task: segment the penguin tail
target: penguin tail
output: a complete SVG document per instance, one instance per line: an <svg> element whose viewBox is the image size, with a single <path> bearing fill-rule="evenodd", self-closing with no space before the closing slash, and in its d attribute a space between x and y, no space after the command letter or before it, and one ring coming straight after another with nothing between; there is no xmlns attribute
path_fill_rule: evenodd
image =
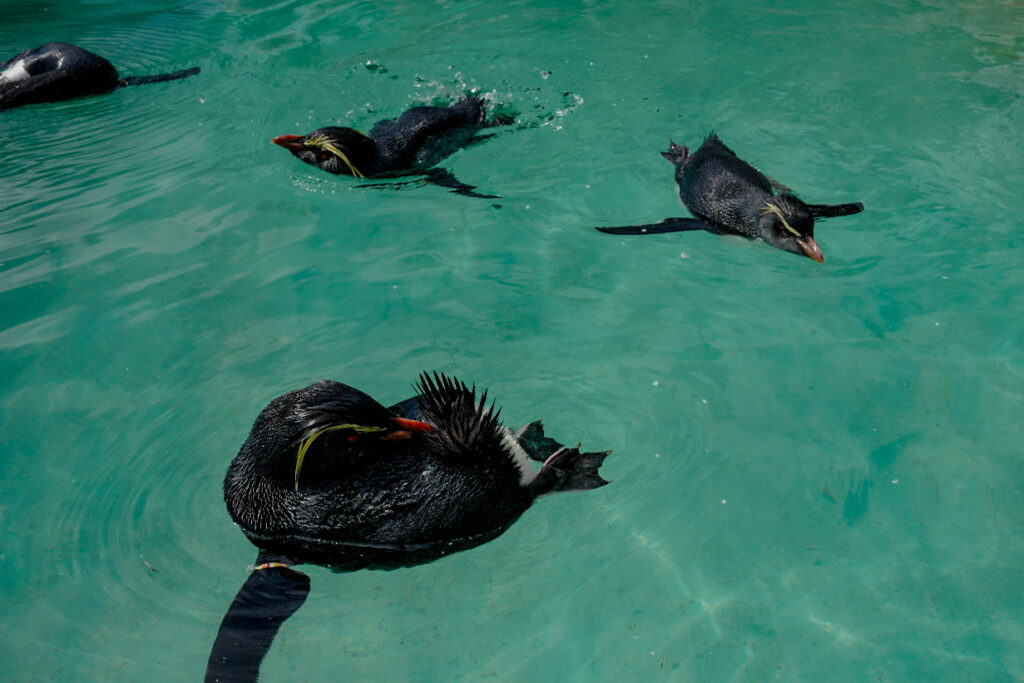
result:
<svg viewBox="0 0 1024 683"><path fill-rule="evenodd" d="M191 68L168 73L144 76L130 77L121 80L117 87L134 86L176 80L196 75L200 72L200 67L196 66Z"/></svg>
<svg viewBox="0 0 1024 683"><path fill-rule="evenodd" d="M670 140L670 147L668 151L662 152L662 156L674 164L679 165L685 163L689 155L689 149L685 146L681 146Z"/></svg>
<svg viewBox="0 0 1024 683"><path fill-rule="evenodd" d="M578 446L572 449L564 447L550 456L529 486L531 491L535 497L549 493L577 490L588 490L601 487L610 483L600 476L599 469L607 456L612 451L581 453Z"/></svg>
<svg viewBox="0 0 1024 683"><path fill-rule="evenodd" d="M518 112L509 104L498 101L493 95L467 94L462 99L454 103L450 108L459 112L469 118L470 122L483 128L499 127L513 125L517 120Z"/></svg>
<svg viewBox="0 0 1024 683"><path fill-rule="evenodd" d="M481 125L485 124L486 114L486 103L483 97L479 96L468 96L451 105L450 109L456 111L465 116L467 120L475 123Z"/></svg>

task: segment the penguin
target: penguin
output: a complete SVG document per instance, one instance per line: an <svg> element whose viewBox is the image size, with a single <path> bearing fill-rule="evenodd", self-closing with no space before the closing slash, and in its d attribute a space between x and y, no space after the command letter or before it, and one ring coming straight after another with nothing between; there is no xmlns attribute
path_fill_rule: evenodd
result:
<svg viewBox="0 0 1024 683"><path fill-rule="evenodd" d="M420 374L415 396L388 408L353 386L327 380L277 397L264 408L226 474L223 493L230 516L258 550L256 564L222 622L208 662L206 681L253 681L279 627L304 603L310 587L309 577L293 568L306 562L339 572L414 566L481 545L504 533L542 494L592 489L608 484L598 471L609 452L584 453L547 437L539 420L513 432L502 424L493 403L488 407L486 390L478 399L476 389L443 374Z"/></svg>
<svg viewBox="0 0 1024 683"><path fill-rule="evenodd" d="M121 87L175 80L198 74L201 68L195 67L171 73L147 76L120 78L116 69L108 60L77 45L59 42L51 42L34 49L27 50L0 64L0 110L28 104L57 101L106 93Z"/></svg>
<svg viewBox="0 0 1024 683"><path fill-rule="evenodd" d="M420 106L409 109L396 119L382 120L373 125L368 135L353 128L331 126L320 128L306 135L281 135L270 141L288 150L299 159L330 173L365 178L386 178L409 175L422 175L428 181L462 195L483 198L499 198L474 192L475 187L459 182L448 170L436 168L436 164L459 149L490 136L479 134L483 128L511 124L512 118L504 115L488 122L484 98L475 96L462 99L448 107Z"/></svg>
<svg viewBox="0 0 1024 683"><path fill-rule="evenodd" d="M656 224L595 228L601 232L623 235L640 235L692 230L705 230L717 234L729 234L761 239L780 249L811 258L820 263L824 263L824 256L814 237L815 219L851 215L863 211L863 204L859 202L836 205L806 204L787 187L767 176L739 157L712 132L692 156L687 148L670 141L670 150L661 154L675 166L675 176L682 202L697 218L668 218Z"/></svg>

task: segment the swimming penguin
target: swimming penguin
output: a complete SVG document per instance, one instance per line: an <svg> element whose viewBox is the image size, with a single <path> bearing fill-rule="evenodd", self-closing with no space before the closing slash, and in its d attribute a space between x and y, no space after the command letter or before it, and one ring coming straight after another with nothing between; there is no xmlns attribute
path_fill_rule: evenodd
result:
<svg viewBox="0 0 1024 683"><path fill-rule="evenodd" d="M420 106L407 110L398 119L378 121L371 129L369 135L348 127L324 127L305 135L283 135L273 139L273 143L285 148L301 160L333 174L350 175L359 178L377 178L410 175L424 175L428 181L469 197L498 198L473 192L475 187L459 182L450 172L433 166L459 149L490 136L478 134L483 128L508 124L512 121L506 116L487 122L485 102L482 97L467 97L447 107Z"/></svg>
<svg viewBox="0 0 1024 683"><path fill-rule="evenodd" d="M310 579L292 566L310 562L339 571L400 568L425 563L484 543L502 534L539 496L554 492L591 489L607 484L598 471L608 452L584 453L547 438L539 421L514 432L503 426L485 391L478 399L475 389L442 374L421 374L416 396L388 408L352 386L326 380L278 397L264 408L226 474L224 492L229 514L258 549L257 564L223 620L209 660L206 681L256 680L261 662L281 624L305 602Z"/></svg>
<svg viewBox="0 0 1024 683"><path fill-rule="evenodd" d="M740 158L712 133L692 156L687 147L670 142L670 150L661 154L676 166L675 176L682 202L697 218L668 218L656 224L612 228L598 227L601 232L628 235L653 234L691 230L705 230L718 234L732 234L761 239L778 248L824 262L824 256L813 236L815 219L855 214L864 210L860 202L837 205L806 204L787 187L768 177Z"/></svg>
<svg viewBox="0 0 1024 683"><path fill-rule="evenodd" d="M104 93L129 85L138 85L180 79L200 73L199 67L163 74L120 79L116 69L108 60L79 46L58 42L51 42L34 49L24 51L6 62L0 63L0 110L28 104L63 100Z"/></svg>

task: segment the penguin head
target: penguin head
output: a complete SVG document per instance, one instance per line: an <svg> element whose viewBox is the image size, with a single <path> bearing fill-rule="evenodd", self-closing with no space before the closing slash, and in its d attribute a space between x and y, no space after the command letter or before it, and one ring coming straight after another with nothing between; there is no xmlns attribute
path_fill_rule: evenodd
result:
<svg viewBox="0 0 1024 683"><path fill-rule="evenodd" d="M343 383L326 380L280 396L266 406L257 418L247 439L232 464L225 482L226 489L249 489L253 475L274 480L282 487L298 487L301 474L304 481L315 481L319 472L343 466L354 457L402 447L435 428L426 422L397 417L367 394Z"/></svg>
<svg viewBox="0 0 1024 683"><path fill-rule="evenodd" d="M285 135L275 138L271 142L289 150L295 156L307 163L316 166L330 173L349 175L362 178L368 175L377 155L376 145L373 139L354 129L345 127L327 127L318 129L307 135Z"/></svg>
<svg viewBox="0 0 1024 683"><path fill-rule="evenodd" d="M807 204L789 192L769 198L765 203L758 219L757 227L759 236L765 241L781 249L794 253L804 255L820 263L824 263L824 255L814 239L814 216Z"/></svg>
<svg viewBox="0 0 1024 683"><path fill-rule="evenodd" d="M300 475L312 445L326 434L330 444L326 450L334 461L343 461L345 457L378 450L387 447L387 442L407 441L416 435L436 431L436 427L423 421L397 417L370 396L355 388L338 382L323 381L307 389L325 389L324 399L308 406L308 410L293 415L300 437L294 442L296 449L294 476L297 491Z"/></svg>

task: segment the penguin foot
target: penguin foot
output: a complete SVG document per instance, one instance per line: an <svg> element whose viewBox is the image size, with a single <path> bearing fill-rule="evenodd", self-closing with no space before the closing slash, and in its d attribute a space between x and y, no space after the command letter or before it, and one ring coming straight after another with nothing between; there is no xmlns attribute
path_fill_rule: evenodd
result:
<svg viewBox="0 0 1024 683"><path fill-rule="evenodd" d="M572 449L564 447L549 457L534 480L529 485L535 496L555 492L575 490L587 490L601 487L609 483L599 475L599 469L604 460L612 451L581 453L578 446Z"/></svg>
<svg viewBox="0 0 1024 683"><path fill-rule="evenodd" d="M532 460L543 463L554 454L566 446L545 435L542 422L539 420L523 426L515 435L515 439Z"/></svg>

